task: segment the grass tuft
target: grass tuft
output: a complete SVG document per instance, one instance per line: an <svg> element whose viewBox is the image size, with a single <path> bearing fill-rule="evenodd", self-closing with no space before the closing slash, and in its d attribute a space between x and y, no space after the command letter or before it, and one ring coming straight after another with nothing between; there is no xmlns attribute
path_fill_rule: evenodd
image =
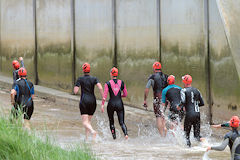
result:
<svg viewBox="0 0 240 160"><path fill-rule="evenodd" d="M67 150L65 150L60 147L56 145L50 140L48 136L43 137L45 138L40 138L36 134L30 133L26 130L22 128L22 123L19 121L10 120L0 115L0 159L9 160L91 160L96 159L92 152L85 146L74 146Z"/></svg>

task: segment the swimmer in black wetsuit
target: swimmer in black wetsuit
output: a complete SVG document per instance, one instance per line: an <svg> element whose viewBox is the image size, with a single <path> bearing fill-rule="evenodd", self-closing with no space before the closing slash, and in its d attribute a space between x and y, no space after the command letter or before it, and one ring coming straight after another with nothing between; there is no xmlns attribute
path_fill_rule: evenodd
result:
<svg viewBox="0 0 240 160"><path fill-rule="evenodd" d="M34 99L34 87L32 83L28 80L27 79L26 80L27 72L25 68L21 68L18 70L18 74L20 78L14 83L11 92L11 99L12 105L14 105L13 113L17 118L18 114L18 110L19 111L23 112L24 116L24 127L30 130L30 125L29 121L31 118L34 108L33 97Z"/></svg>
<svg viewBox="0 0 240 160"><path fill-rule="evenodd" d="M192 77L190 75L186 75L182 77L182 80L184 84L184 89L181 90L181 101L186 110L186 114L184 122L184 129L187 142L187 144L190 148L191 147L190 136L191 127L193 126L194 132L194 137L199 141L201 140L200 131L200 112L199 107L203 106L204 104L201 94L199 90L191 86L192 81Z"/></svg>
<svg viewBox="0 0 240 160"><path fill-rule="evenodd" d="M221 145L217 146L208 147L206 151L213 150L221 151L225 149L227 145L230 147L231 155L231 160L240 160L240 131L238 131L239 124L240 120L239 120L238 116L233 116L230 121L230 126L232 127L232 131L228 132L224 137L224 140Z"/></svg>
<svg viewBox="0 0 240 160"><path fill-rule="evenodd" d="M89 132L93 135L93 139L97 138L96 137L97 132L94 130L91 124L91 120L94 113L96 109L96 99L94 93L94 88L96 84L98 87L103 98L103 91L101 83L99 83L98 79L95 77L89 75L90 71L90 66L88 63L84 63L82 67L84 74L84 76L78 78L75 85L74 89L74 93L77 94L79 90L80 85L81 87L81 97L79 105L81 115L82 119L83 126L85 127L86 136L86 140L87 140Z"/></svg>
<svg viewBox="0 0 240 160"><path fill-rule="evenodd" d="M18 70L20 67L20 65L18 61L17 60L13 60L15 61L12 61L12 65L14 69L13 74L13 83L17 82L15 81L20 78L18 74ZM24 64L23 59L22 57L19 57L19 61L20 61L23 68L24 68Z"/></svg>
<svg viewBox="0 0 240 160"><path fill-rule="evenodd" d="M165 108L164 110L166 109L167 105L167 101L168 101L170 114L168 115L170 120L174 123L171 125L171 129L175 128L174 127L174 125L178 125L178 121L179 122L182 120L183 116L183 108L182 110L180 103L181 105L181 99L180 92L182 88L174 84L175 82L175 78L173 75L169 75L167 80L168 84L168 85L164 90L163 88L162 95L162 104Z"/></svg>
<svg viewBox="0 0 240 160"><path fill-rule="evenodd" d="M125 139L129 139L128 138L127 128L124 122L124 105L122 99L122 97L126 97L127 95L127 91L126 86L122 80L117 79L118 73L118 69L114 67L114 68L111 69L110 74L111 80L105 83L104 96L103 100L102 101L102 112L104 112L104 104L107 97L108 91L110 94L110 98L108 102L107 109L108 116L109 118L110 130L114 139L116 139L116 134L114 124L114 110L115 112L116 110L119 122L119 123L125 136ZM123 95L122 93L123 91Z"/></svg>
<svg viewBox="0 0 240 160"><path fill-rule="evenodd" d="M149 91L149 89L152 85L153 91L154 100L153 107L156 118L157 126L159 132L161 136L166 136L167 130L165 126L165 120L163 112L163 109L161 105L161 101L162 91L167 85L167 80L168 76L161 71L161 63L159 62L155 62L153 65L154 74L153 74L149 77L148 82L145 89L144 96L144 102L143 106L147 109L148 105L147 104L147 98Z"/></svg>

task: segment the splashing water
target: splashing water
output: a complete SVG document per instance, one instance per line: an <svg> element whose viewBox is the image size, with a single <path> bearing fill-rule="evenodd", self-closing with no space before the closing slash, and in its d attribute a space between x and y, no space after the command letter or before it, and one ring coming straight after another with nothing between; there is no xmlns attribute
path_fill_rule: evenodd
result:
<svg viewBox="0 0 240 160"><path fill-rule="evenodd" d="M211 160L208 156L209 152L205 152L202 158L202 160Z"/></svg>

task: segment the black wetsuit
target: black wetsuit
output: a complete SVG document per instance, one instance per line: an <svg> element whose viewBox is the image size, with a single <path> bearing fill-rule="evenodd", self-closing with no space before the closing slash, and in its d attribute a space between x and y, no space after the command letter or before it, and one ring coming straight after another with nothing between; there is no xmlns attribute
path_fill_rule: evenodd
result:
<svg viewBox="0 0 240 160"><path fill-rule="evenodd" d="M19 69L15 70L13 72L13 83L15 83L17 79L18 81L19 77L18 72Z"/></svg>
<svg viewBox="0 0 240 160"><path fill-rule="evenodd" d="M215 146L211 147L212 150L216 150L221 151L225 149L227 145L228 145L231 151L231 160L240 160L240 133L236 128L226 134L224 137L224 140L220 146Z"/></svg>
<svg viewBox="0 0 240 160"><path fill-rule="evenodd" d="M17 80L20 78L18 74L18 71L19 69L15 70L13 72L13 85L16 81ZM22 67L24 67L24 62L22 60L21 63Z"/></svg>
<svg viewBox="0 0 240 160"><path fill-rule="evenodd" d="M22 79L18 79L13 85L13 89L17 92L17 95L15 97L15 102L14 109L15 107L14 113L15 111L14 115L18 116L18 112L15 110L17 110L21 109L24 114L24 119L26 119L30 120L31 117L34 109L34 104L32 98L33 93L34 95L34 88L33 84L29 81L21 78Z"/></svg>
<svg viewBox="0 0 240 160"><path fill-rule="evenodd" d="M190 139L190 134L191 128L193 125L194 133L194 137L198 140L200 141L200 112L199 107L204 105L204 102L202 98L201 94L199 90L193 87L188 87L181 90L181 101L186 110L186 114L184 124L184 130L186 135L187 143L190 147L191 146Z"/></svg>
<svg viewBox="0 0 240 160"><path fill-rule="evenodd" d="M180 95L181 87L180 87L176 85L172 84L173 85L168 85L162 92L162 103L166 103L166 101L167 99L170 103L170 113L169 117L172 121L176 121L177 120L181 121L184 115L184 113L182 109L180 110L181 111L177 110L177 106L181 107L181 97Z"/></svg>
<svg viewBox="0 0 240 160"><path fill-rule="evenodd" d="M85 114L89 115L93 115L96 109L96 98L94 92L94 88L97 83L99 83L98 79L95 77L89 75L85 75L83 76L78 78L76 83L75 86L80 87L81 85L81 97L79 105L81 115Z"/></svg>
<svg viewBox="0 0 240 160"><path fill-rule="evenodd" d="M162 117L162 112L160 106L161 102L159 101L161 101L162 91L168 84L167 85L167 80L168 76L165 74L161 72L157 72L153 74L148 78L148 84L147 82L146 88L150 88L151 85L153 89L154 99L155 104L154 102L153 104L154 112L156 117Z"/></svg>
<svg viewBox="0 0 240 160"><path fill-rule="evenodd" d="M105 87L104 94L107 98L107 91L109 91L110 97L107 107L107 111L109 119L110 129L112 133L114 140L116 137L114 123L114 111L118 112L117 113L119 123L125 136L127 135L127 128L124 121L124 107L122 99L122 95L124 98L127 94L126 87L123 81L116 79L112 79L114 80L107 81ZM121 93L123 90L123 95Z"/></svg>
<svg viewBox="0 0 240 160"><path fill-rule="evenodd" d="M231 150L233 149L233 146L234 143L237 138L240 137L240 133L239 131L235 129L235 130L228 132L224 137L224 139L228 139L227 138L229 139L229 143L228 145L230 148L231 152L235 152L233 153L234 155L234 160L240 160L240 145L238 141L238 144L234 144L237 146L234 147L235 149L235 151Z"/></svg>

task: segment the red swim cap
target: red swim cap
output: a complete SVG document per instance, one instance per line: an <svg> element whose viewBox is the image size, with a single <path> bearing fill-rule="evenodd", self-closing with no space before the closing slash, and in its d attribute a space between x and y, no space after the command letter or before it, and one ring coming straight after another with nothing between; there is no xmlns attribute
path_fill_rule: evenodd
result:
<svg viewBox="0 0 240 160"><path fill-rule="evenodd" d="M185 84L191 84L192 82L192 77L190 75L186 75L182 77L182 82Z"/></svg>
<svg viewBox="0 0 240 160"><path fill-rule="evenodd" d="M175 76L171 75L170 75L167 80L168 84L171 85L175 83Z"/></svg>
<svg viewBox="0 0 240 160"><path fill-rule="evenodd" d="M27 70L26 69L22 67L22 69L21 67L18 71L18 75L21 77L26 77L27 75Z"/></svg>
<svg viewBox="0 0 240 160"><path fill-rule="evenodd" d="M85 62L82 66L83 72L85 73L89 73L90 71L90 64L86 63Z"/></svg>
<svg viewBox="0 0 240 160"><path fill-rule="evenodd" d="M161 63L159 62L155 62L153 65L153 69L158 70L162 69L161 68Z"/></svg>
<svg viewBox="0 0 240 160"><path fill-rule="evenodd" d="M20 65L18 61L17 60L13 60L12 62L13 68L17 69L15 70L19 69Z"/></svg>
<svg viewBox="0 0 240 160"><path fill-rule="evenodd" d="M232 116L231 120L230 121L230 126L235 128L239 127L239 123L240 121L238 116Z"/></svg>
<svg viewBox="0 0 240 160"><path fill-rule="evenodd" d="M118 69L114 67L113 67L110 72L111 72L111 75L115 77L119 76L118 75Z"/></svg>

